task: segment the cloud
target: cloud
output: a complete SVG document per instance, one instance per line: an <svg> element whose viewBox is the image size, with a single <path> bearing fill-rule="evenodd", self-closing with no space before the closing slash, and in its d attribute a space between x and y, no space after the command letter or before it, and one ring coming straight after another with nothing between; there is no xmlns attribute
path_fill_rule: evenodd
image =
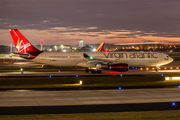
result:
<svg viewBox="0 0 180 120"><path fill-rule="evenodd" d="M69 41L67 42L72 41L79 41L81 39L58 39L55 41Z"/></svg>
<svg viewBox="0 0 180 120"><path fill-rule="evenodd" d="M46 31L50 33L57 34L66 33L73 36L81 34L88 37L102 37L99 39L106 38L112 39L119 38L137 38L141 36L164 37L180 37L180 17L179 13L180 9L180 4L179 0L172 0L174 1L166 0L50 0L52 1L46 0L5 0L7 1L0 0L0 25L1 23L0 30L7 30L12 28L16 28L22 30L29 30Z"/></svg>
<svg viewBox="0 0 180 120"><path fill-rule="evenodd" d="M98 37L98 35L85 34L79 34L79 36L85 36L94 37Z"/></svg>
<svg viewBox="0 0 180 120"><path fill-rule="evenodd" d="M97 1L91 0L86 1L80 0L70 0L68 1L64 0L58 1L60 0L47 1L49 0L28 1L18 0L18 2L13 0L9 0L10 2L3 3L3 1L0 2L1 4L0 6L2 10L1 13L1 19L7 19L7 22L12 25L22 25L24 29L28 29L27 24L38 24L42 25L37 29L48 29L56 26L58 27L62 26L63 27L79 27L93 29L98 29L102 30L106 29L111 30L125 29L130 30L138 30L147 32L153 30L157 32L167 31L172 30L179 30L179 20L180 18L179 13L180 9L178 0L171 1L165 0L164 1L158 0L135 0L137 1L131 0L126 1L122 0L95 0ZM9 26L4 26L0 28L6 28Z"/></svg>
<svg viewBox="0 0 180 120"><path fill-rule="evenodd" d="M157 41L151 40L140 39L142 40L140 41L147 42L155 42Z"/></svg>
<svg viewBox="0 0 180 120"><path fill-rule="evenodd" d="M89 27L86 29L91 30L98 29L98 27Z"/></svg>
<svg viewBox="0 0 180 120"><path fill-rule="evenodd" d="M121 38L130 38L128 37L106 37L106 39L110 39Z"/></svg>
<svg viewBox="0 0 180 120"><path fill-rule="evenodd" d="M172 44L170 43L177 44L177 43L180 44L180 41L175 41L167 40L163 40L163 42L169 43Z"/></svg>

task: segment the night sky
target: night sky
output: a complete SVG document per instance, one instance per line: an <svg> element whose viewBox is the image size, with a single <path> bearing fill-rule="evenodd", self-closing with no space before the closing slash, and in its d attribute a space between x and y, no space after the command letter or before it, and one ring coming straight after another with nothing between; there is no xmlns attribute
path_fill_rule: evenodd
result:
<svg viewBox="0 0 180 120"><path fill-rule="evenodd" d="M95 44L103 42L110 43L124 43L151 42L163 42L166 44L180 44L180 0L0 0L0 45L8 45L12 39L9 33L8 29L18 29L31 43L35 45L40 44L40 40L44 40L44 45L59 45L63 44L72 45L78 44L79 40L83 40L85 44Z"/></svg>

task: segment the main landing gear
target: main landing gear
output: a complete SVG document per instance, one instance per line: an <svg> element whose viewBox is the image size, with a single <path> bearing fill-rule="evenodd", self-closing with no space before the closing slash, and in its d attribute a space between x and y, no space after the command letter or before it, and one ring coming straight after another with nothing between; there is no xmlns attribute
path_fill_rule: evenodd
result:
<svg viewBox="0 0 180 120"><path fill-rule="evenodd" d="M91 69L87 68L86 67L85 72L89 73L90 72L93 74L97 73L100 74L101 72L101 70L99 70L91 68L89 68Z"/></svg>

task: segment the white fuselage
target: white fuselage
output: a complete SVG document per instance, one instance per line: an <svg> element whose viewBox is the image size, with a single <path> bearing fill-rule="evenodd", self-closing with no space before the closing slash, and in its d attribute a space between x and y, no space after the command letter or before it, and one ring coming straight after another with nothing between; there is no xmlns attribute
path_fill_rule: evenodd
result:
<svg viewBox="0 0 180 120"><path fill-rule="evenodd" d="M37 57L32 60L33 61L44 64L48 65L64 67L67 66L77 66L88 67L88 64L84 65L82 64L87 63L88 63L89 59L88 61L85 57L84 59L83 53L85 53L93 59L96 59L102 61L107 61L113 63L126 63L130 66L142 67L147 66L158 66L167 64L173 61L173 59L166 54L162 53L154 52L106 52L108 53L104 52L44 52L40 54Z"/></svg>

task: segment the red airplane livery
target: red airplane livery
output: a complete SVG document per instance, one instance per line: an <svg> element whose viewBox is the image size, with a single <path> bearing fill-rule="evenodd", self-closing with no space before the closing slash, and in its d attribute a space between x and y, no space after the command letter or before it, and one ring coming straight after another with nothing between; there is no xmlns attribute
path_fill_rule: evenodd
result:
<svg viewBox="0 0 180 120"><path fill-rule="evenodd" d="M107 66L106 69L117 71L124 71L124 72L128 71L129 67L130 66L139 67L156 66L156 71L160 65L164 65L169 63L173 61L173 59L169 56L167 54L155 52L146 52L142 51L138 52L129 52L125 51L117 52L112 52L106 53L108 52L103 52L104 42L100 45L96 51L97 52L44 52L37 49L32 45L29 42L17 29L9 29L10 33L12 37L18 53L14 53L26 59L30 59L35 62L43 64L62 67L73 66L79 66L84 67L87 69L84 71L88 72L91 71L91 73L101 73L101 69L103 69L103 66Z"/></svg>
<svg viewBox="0 0 180 120"><path fill-rule="evenodd" d="M24 54L28 53L30 55L29 58L34 58L42 52L43 51L41 51L37 49L30 43L29 42L17 29L9 29L10 33L12 37L16 48L18 52L19 53Z"/></svg>

